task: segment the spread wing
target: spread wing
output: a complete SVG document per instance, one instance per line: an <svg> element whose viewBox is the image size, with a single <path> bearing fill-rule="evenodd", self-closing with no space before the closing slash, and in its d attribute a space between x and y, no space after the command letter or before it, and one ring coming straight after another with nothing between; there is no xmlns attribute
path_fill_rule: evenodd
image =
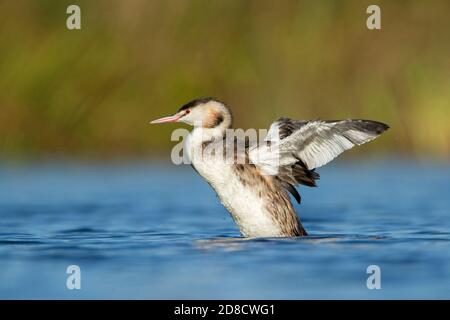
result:
<svg viewBox="0 0 450 320"><path fill-rule="evenodd" d="M300 184L311 186L315 186L315 180L319 179L319 175L313 170L326 164L331 161L344 151L372 140L389 128L386 124L369 120L343 120L323 121L319 120L311 121L298 121L285 118L280 118L271 125L266 140L269 145L261 145L250 151L250 158L263 172L275 174L285 188L292 193L299 203L300 197L294 187Z"/></svg>

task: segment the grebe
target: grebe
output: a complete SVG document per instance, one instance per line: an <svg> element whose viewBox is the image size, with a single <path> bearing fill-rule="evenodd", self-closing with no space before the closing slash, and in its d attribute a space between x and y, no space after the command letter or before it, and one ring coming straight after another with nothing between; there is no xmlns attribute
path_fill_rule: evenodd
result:
<svg viewBox="0 0 450 320"><path fill-rule="evenodd" d="M185 149L193 167L214 189L223 205L230 213L244 237L291 237L307 235L291 202L288 192L300 203L301 199L295 187L300 184L315 187L320 175L314 170L328 163L344 151L372 140L389 128L386 124L377 121L354 119L321 121L323 120L299 121L281 117L271 124L264 142L250 147L248 142L232 138L235 153L231 162L224 158L215 156L212 152L206 154L204 150L212 147L227 148L230 140L226 138L232 127L232 115L229 108L223 103L212 98L194 99L181 107L175 115L154 120L152 124L158 123L181 122L194 126L194 128L185 140ZM243 148L239 154L236 147L239 143ZM243 156L245 161L236 161L238 156ZM275 155L277 160L275 165L271 160ZM200 152L202 157L194 156Z"/></svg>

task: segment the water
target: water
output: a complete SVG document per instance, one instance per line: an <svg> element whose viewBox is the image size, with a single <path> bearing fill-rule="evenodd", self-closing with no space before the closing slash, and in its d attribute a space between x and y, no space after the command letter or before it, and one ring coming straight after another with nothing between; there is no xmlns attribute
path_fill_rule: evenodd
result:
<svg viewBox="0 0 450 320"><path fill-rule="evenodd" d="M146 298L207 299L230 298L240 299L367 298L450 298L450 165L435 163L417 163L394 160L373 162L339 161L319 170L322 176L318 188L300 188L304 203L297 208L311 236L297 239L268 239L242 240L236 227L207 184L189 167L165 166L157 163L87 164L47 163L22 166L3 164L0 168L0 298L67 299L90 298ZM66 267L77 264L81 269L81 290L67 290L66 285ZM369 290L366 285L368 265L378 265L381 269L381 290Z"/></svg>

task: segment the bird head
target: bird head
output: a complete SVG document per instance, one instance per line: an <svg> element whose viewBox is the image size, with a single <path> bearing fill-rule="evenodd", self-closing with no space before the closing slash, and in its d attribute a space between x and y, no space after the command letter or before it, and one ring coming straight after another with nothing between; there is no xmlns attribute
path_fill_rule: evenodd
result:
<svg viewBox="0 0 450 320"><path fill-rule="evenodd" d="M227 128L231 127L232 119L231 113L228 107L223 103L211 98L202 98L193 100L185 104L173 115L157 119L150 122L151 124L177 122L182 122L196 127L211 128L215 128L220 127Z"/></svg>

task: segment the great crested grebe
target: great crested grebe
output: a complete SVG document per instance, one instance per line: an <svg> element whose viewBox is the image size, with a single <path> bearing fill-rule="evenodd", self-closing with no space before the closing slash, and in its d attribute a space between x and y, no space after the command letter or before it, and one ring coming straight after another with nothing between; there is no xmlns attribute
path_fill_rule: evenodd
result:
<svg viewBox="0 0 450 320"><path fill-rule="evenodd" d="M228 161L223 157L217 157L212 153L204 154L204 149L220 143L219 148L227 148L226 137L232 126L232 116L229 108L223 103L211 98L195 99L184 105L172 116L161 118L150 123L182 122L194 126L185 142L185 149L193 167L211 186L217 194L221 202L230 213L244 237L290 237L307 235L291 202L288 192L300 203L300 196L295 187L300 184L312 187L319 176L315 169L328 163L344 151L372 140L389 128L386 124L376 121L355 119L326 121L318 120L306 121L281 118L272 123L264 142L252 147L245 142L233 139L231 143L245 145L241 154L246 161ZM274 172L273 162L267 160L274 156L276 152L276 167ZM200 151L202 157L193 156Z"/></svg>

